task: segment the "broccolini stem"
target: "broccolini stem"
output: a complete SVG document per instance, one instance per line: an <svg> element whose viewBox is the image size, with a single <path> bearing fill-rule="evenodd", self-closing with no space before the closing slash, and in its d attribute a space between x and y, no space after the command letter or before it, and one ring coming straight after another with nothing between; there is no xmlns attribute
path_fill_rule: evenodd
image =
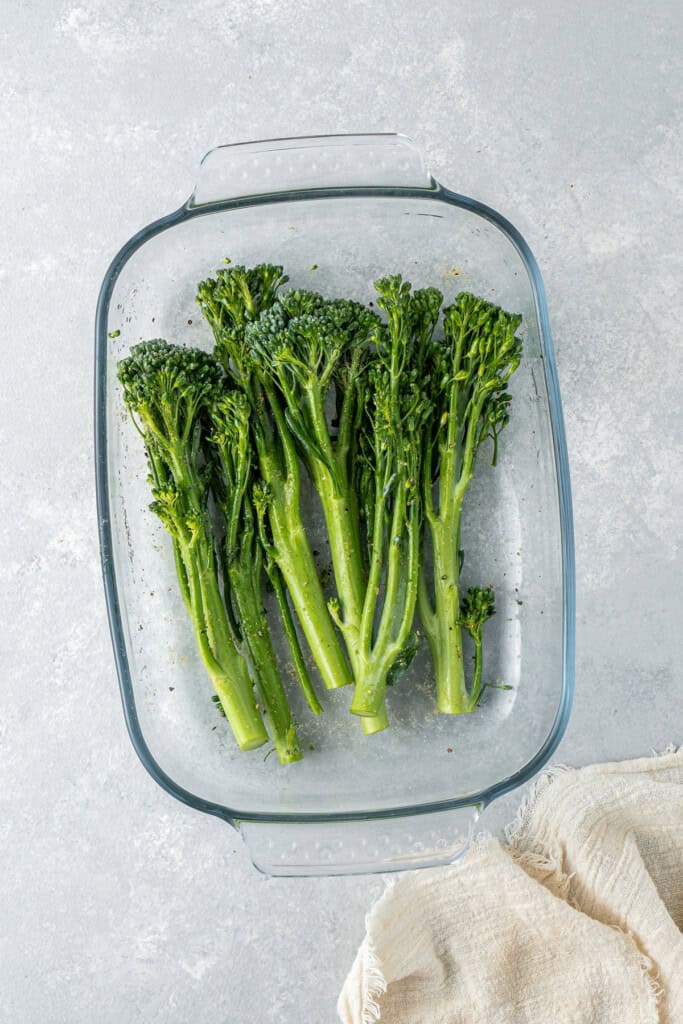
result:
<svg viewBox="0 0 683 1024"><path fill-rule="evenodd" d="M181 594L186 610L191 617L192 609L189 585L179 541L174 537L172 542L175 566L178 581Z"/></svg>
<svg viewBox="0 0 683 1024"><path fill-rule="evenodd" d="M276 565L266 563L266 568L277 600L283 627L296 673L298 682L310 709L316 715L320 714L323 710L312 683L304 659L282 576Z"/></svg>
<svg viewBox="0 0 683 1024"><path fill-rule="evenodd" d="M407 645L412 627L417 597L420 536L420 522L417 510L410 508L407 513L410 518L408 524L402 523L405 493L401 487L397 490L399 499L392 515L392 541L390 546L387 588L379 625L371 650L366 653L363 673L357 679L351 712L377 721L370 731L379 731L381 721L386 718L384 701L389 671ZM407 541L399 542L400 530L407 533Z"/></svg>
<svg viewBox="0 0 683 1024"><path fill-rule="evenodd" d="M461 370L467 330L467 320L464 316L456 337L451 340L452 352L452 363L449 369L453 378L450 389L446 427L446 439L441 444L439 474L439 513L445 512L445 508L450 502L454 487L460 474L461 448L459 437L462 430L463 403L461 382L457 378ZM431 496L431 478L429 479L429 490Z"/></svg>
<svg viewBox="0 0 683 1024"><path fill-rule="evenodd" d="M459 521L438 521L430 527L432 540L434 567L434 610L420 615L434 661L438 711L448 714L457 714L465 712L468 695L465 681L460 613L459 578ZM422 598L424 604L426 594L426 586Z"/></svg>
<svg viewBox="0 0 683 1024"><path fill-rule="evenodd" d="M343 622L347 628L345 634L349 656L355 673L354 660L357 654L358 634L366 583L361 553L359 508L355 492L349 485L346 462L348 444L345 440L336 455L331 443L319 387L311 386L305 390L315 437L329 465L335 468L334 478L324 461L312 459L310 468L314 483L321 500L330 544L330 550L337 589L342 609ZM347 423L341 423L340 427L347 431ZM344 407L348 410L351 402L345 402Z"/></svg>
<svg viewBox="0 0 683 1024"><path fill-rule="evenodd" d="M364 735L368 736L384 730L388 727L389 723L384 703L383 702L377 715L371 716L361 716L361 722Z"/></svg>
<svg viewBox="0 0 683 1024"><path fill-rule="evenodd" d="M427 581L427 576L424 564L421 564L419 572L418 591L418 596L417 603L420 620L427 635L435 633L436 627L436 618L433 603L429 593Z"/></svg>
<svg viewBox="0 0 683 1024"><path fill-rule="evenodd" d="M197 555L199 585L202 603L204 609L208 638L214 651L218 649L224 650L230 646L234 649L235 639L232 634L217 579L214 553L212 547L209 553L207 543L194 547ZM240 658L236 650L235 657Z"/></svg>
<svg viewBox="0 0 683 1024"><path fill-rule="evenodd" d="M420 441L430 406L425 384L424 359L437 319L442 297L436 289L411 292L411 285L396 274L376 281L378 305L386 315L386 324L374 331L374 351L370 358L367 390L369 403L361 435L363 458L360 475L361 494L371 516L367 523L368 577L360 628L361 670L356 675L356 686L350 712L377 720L366 731L378 729L385 717L384 698L391 673L406 667L415 652L416 644L410 640L418 592L422 510L421 480L423 451ZM381 580L386 584L378 616Z"/></svg>
<svg viewBox="0 0 683 1024"><path fill-rule="evenodd" d="M375 612L380 585L383 553L383 543L385 528L385 511L386 501L382 481L378 480L375 490L375 499L373 511L374 518L369 546L369 574L361 623L360 638L363 651L369 651L372 645Z"/></svg>
<svg viewBox="0 0 683 1024"><path fill-rule="evenodd" d="M304 633L324 682L329 690L349 684L351 680L349 669L328 611L312 553L300 516L298 505L294 507L288 503L285 510L283 501L276 497L269 505L269 519L274 545L273 556L282 574ZM272 477L273 491L277 485Z"/></svg>
<svg viewBox="0 0 683 1024"><path fill-rule="evenodd" d="M351 713L365 718L367 717L378 724L386 717L384 698L387 679L393 658L387 655L380 658L374 653L372 659L366 667L360 681L356 683L354 695L350 708ZM380 731L377 727L373 726L371 732Z"/></svg>
<svg viewBox="0 0 683 1024"><path fill-rule="evenodd" d="M261 595L261 567L250 564L252 545L245 545L245 559L241 564L238 559L229 565L231 587L234 594L242 632L248 651L260 699L267 716L270 735L281 763L285 764L301 760L302 755L293 720L279 673L271 641Z"/></svg>
<svg viewBox="0 0 683 1024"><path fill-rule="evenodd" d="M449 415L447 444L441 454L439 514L427 517L433 548L435 605L430 616L431 606L426 607L426 587L423 592L421 617L434 662L438 711L445 714L461 714L472 710L465 677L460 612L459 578L460 574L460 527L463 501L473 473L473 465L476 449L477 426L481 415L483 395L475 395L471 400L464 444L461 448L456 435L451 435L453 420L457 418L457 381L452 388L451 410L454 416ZM423 482L423 500L431 489L431 481Z"/></svg>
<svg viewBox="0 0 683 1024"><path fill-rule="evenodd" d="M191 550L187 546L181 551L185 567L185 577L187 581L190 601L190 615L195 634L195 639L200 656L209 674L213 676L222 676L224 672L224 667L218 660L209 639L199 577L199 572Z"/></svg>
<svg viewBox="0 0 683 1024"><path fill-rule="evenodd" d="M336 445L337 465L347 467L353 441L353 431L358 429L360 419L362 415L362 402L358 401L357 386L352 385L344 392L339 415L339 424ZM357 373L357 369L360 359L362 349L358 346L353 355L353 374Z"/></svg>
<svg viewBox="0 0 683 1024"><path fill-rule="evenodd" d="M214 688L219 697L232 731L241 750L250 750L260 747L268 740L268 736L255 704L253 691L246 667L242 661L238 670L244 678L238 679L235 671L231 670L229 675L217 675L209 673Z"/></svg>
<svg viewBox="0 0 683 1024"><path fill-rule="evenodd" d="M349 440L346 436L350 428L350 400L344 402L345 416L340 423L340 438L343 429L342 443L335 452L329 434L319 387L316 381L305 389L312 432L324 458L308 459L311 478L321 502L328 538L336 588L342 615L336 614L335 619L343 635L353 677L357 680L362 669L360 632L366 588L366 578L362 558L358 501L354 490L349 484L346 464ZM334 467L334 475L329 468Z"/></svg>
<svg viewBox="0 0 683 1024"><path fill-rule="evenodd" d="M481 695L482 687L482 670L483 656L482 647L483 647L481 631L476 631L472 637L475 649L474 660L474 671L470 691L468 711L474 711L478 704Z"/></svg>
<svg viewBox="0 0 683 1024"><path fill-rule="evenodd" d="M195 552L187 548L182 553L191 604L191 615L197 647L220 701L236 740L241 750L249 750L263 745L269 738L257 708L252 684L246 664L236 650L228 630L219 628L220 640L212 645L209 640L201 580Z"/></svg>
<svg viewBox="0 0 683 1024"><path fill-rule="evenodd" d="M320 463L313 463L311 473L315 487L320 499L326 524L336 587L342 611L340 622L352 668L355 675L359 641L359 627L362 613L365 588L365 576L361 554L360 527L357 500L353 492L345 487L342 493L338 492L328 470Z"/></svg>
<svg viewBox="0 0 683 1024"><path fill-rule="evenodd" d="M401 597L402 605L402 613L394 627L391 643L396 656L403 650L408 640L414 620L419 582L420 544L421 539L420 530L420 517L415 509L410 509L408 527L408 548L407 563L403 573L403 588ZM400 557L397 549L396 558Z"/></svg>
<svg viewBox="0 0 683 1024"><path fill-rule="evenodd" d="M308 643L326 687L332 689L349 684L352 680L340 643L328 611L312 553L301 516L300 503L300 472L294 444L281 411L278 399L272 389L268 389L268 396L283 448L286 470L284 474L276 457L263 445L259 446L258 455L261 474L272 493L273 500L269 502L268 516L274 544L273 557L281 572Z"/></svg>
<svg viewBox="0 0 683 1024"><path fill-rule="evenodd" d="M278 434L284 457L284 469L285 487L291 504L298 503L300 496L300 472L296 449L293 439L289 430L278 399L271 385L265 385L263 389L269 403L277 429Z"/></svg>
<svg viewBox="0 0 683 1024"><path fill-rule="evenodd" d="M389 643L391 632L395 625L397 605L396 604L404 558L401 534L403 527L404 504L406 497L405 486L402 480L397 488L387 541L387 568L386 585L380 622L377 637L377 646Z"/></svg>
<svg viewBox="0 0 683 1024"><path fill-rule="evenodd" d="M227 564L221 565L224 593L224 598L223 603L229 628L236 647L239 648L243 640L242 632L239 624L236 618L228 571L227 570Z"/></svg>
<svg viewBox="0 0 683 1024"><path fill-rule="evenodd" d="M350 452L363 410L358 391L371 332L379 323L378 316L359 303L343 300L327 300L316 293L295 289L280 296L275 304L244 330L245 345L253 358L254 372L267 398L276 433L281 441L279 468L284 488L292 486L291 505L299 500L292 487L299 479L294 450L300 455L321 502L330 544L336 591L335 618L343 635L352 671L358 661L360 620L365 596L365 581L358 501L349 479L355 469L350 460ZM300 615L299 598L293 589L285 544L276 538L277 522L271 526L279 563L295 609ZM328 424L325 412L326 401L332 397L333 384L338 416L334 429ZM281 502L273 479L261 467L262 475L273 489L273 509ZM298 524L290 521L288 530L296 536ZM314 655L319 660L320 645L312 645ZM331 613L326 606L321 613L328 619ZM304 570L310 564L307 552ZM268 455L265 447L259 455Z"/></svg>
<svg viewBox="0 0 683 1024"><path fill-rule="evenodd" d="M213 497L225 520L225 533L221 546L224 589L230 608L234 600L243 654L247 657L280 762L285 764L300 760L302 756L293 720L279 673L263 603L264 548L257 532L261 533L261 500L256 500L252 477L252 458L249 402L244 394L227 392L214 402L209 411L213 430L209 439L213 449L207 449L206 456L212 471L211 478Z"/></svg>

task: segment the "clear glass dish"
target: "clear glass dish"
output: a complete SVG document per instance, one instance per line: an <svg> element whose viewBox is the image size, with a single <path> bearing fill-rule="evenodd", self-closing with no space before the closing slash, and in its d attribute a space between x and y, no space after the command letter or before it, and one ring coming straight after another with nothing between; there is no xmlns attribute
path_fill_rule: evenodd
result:
<svg viewBox="0 0 683 1024"><path fill-rule="evenodd" d="M97 494L102 561L110 624L125 714L132 741L146 769L172 795L241 829L256 867L273 874L370 872L439 864L452 860L466 846L476 817L494 798L528 780L546 763L565 729L571 707L574 655L574 568L570 489L564 429L543 285L532 253L513 226L493 210L442 187L428 174L412 142L398 134L289 139L221 147L204 157L198 184L186 205L141 230L117 254L104 278L97 311L95 377ZM489 581L496 587L497 614L487 625L486 676L508 682L512 690L488 690L476 714L456 717L436 715L429 653L423 649L387 698L391 729L367 739L348 712L349 688L324 693L325 712L315 720L292 694L305 760L284 768L261 752L240 753L214 707L177 587L170 543L149 507L144 451L123 408L116 377L116 362L140 339L156 337L210 348L210 334L195 304L195 286L228 257L237 263L282 262L293 284L369 302L377 274L401 271L415 286L436 285L451 300L459 290L471 290L523 315L524 356L512 382L513 406L495 470L481 460L466 501L462 539L467 553L463 583Z"/></svg>

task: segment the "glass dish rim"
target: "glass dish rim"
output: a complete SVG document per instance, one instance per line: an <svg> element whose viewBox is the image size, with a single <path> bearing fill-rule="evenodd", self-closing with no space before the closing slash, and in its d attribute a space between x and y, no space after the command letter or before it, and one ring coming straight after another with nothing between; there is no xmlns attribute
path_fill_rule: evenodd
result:
<svg viewBox="0 0 683 1024"><path fill-rule="evenodd" d="M537 262L524 238L509 220L486 204L450 190L431 178L429 186L353 186L293 189L220 200L193 206L194 193L181 207L141 228L120 248L105 273L98 297L95 321L94 386L94 445L99 544L107 613L126 725L133 746L146 771L167 793L196 810L219 817L235 827L240 822L303 824L363 821L415 816L475 807L481 811L494 800L530 781L547 763L565 734L573 702L575 663L575 564L571 488L565 429L544 285ZM282 813L242 810L207 800L178 785L160 766L148 746L139 721L125 642L114 565L107 465L107 425L106 402L107 332L109 308L114 286L126 262L151 238L186 221L213 213L268 204L354 197L359 198L410 198L447 203L475 213L499 229L514 246L528 274L537 320L548 398L559 502L563 606L562 624L563 654L562 692L553 725L537 753L512 774L478 792L455 798L378 810Z"/></svg>

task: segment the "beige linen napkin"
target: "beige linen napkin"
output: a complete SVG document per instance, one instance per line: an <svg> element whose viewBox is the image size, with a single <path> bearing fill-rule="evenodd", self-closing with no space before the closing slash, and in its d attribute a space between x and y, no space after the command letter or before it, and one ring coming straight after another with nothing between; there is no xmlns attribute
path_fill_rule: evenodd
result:
<svg viewBox="0 0 683 1024"><path fill-rule="evenodd" d="M339 999L338 1012L345 1024L582 1024L683 1024L683 750L653 758L574 770L554 768L537 783L508 833L508 846L482 837L462 860L446 868L407 874L390 887L368 916L367 933Z"/></svg>

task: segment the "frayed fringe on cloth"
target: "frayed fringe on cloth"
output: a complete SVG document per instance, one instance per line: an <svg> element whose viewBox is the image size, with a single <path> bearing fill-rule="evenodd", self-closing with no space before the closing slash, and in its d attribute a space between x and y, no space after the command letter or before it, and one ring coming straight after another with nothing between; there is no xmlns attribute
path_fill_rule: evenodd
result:
<svg viewBox="0 0 683 1024"><path fill-rule="evenodd" d="M364 943L365 980L367 984L362 1015L362 1024L376 1024L380 1019L381 1012L380 1001L387 989L387 984L372 942L367 936Z"/></svg>
<svg viewBox="0 0 683 1024"><path fill-rule="evenodd" d="M542 884L557 897L574 906L570 896L571 876L565 872L561 848L558 843L550 849L543 844L532 842L530 846L529 827L533 812L540 798L558 778L574 770L564 764L556 764L545 769L524 795L513 821L505 828L504 832L511 856L526 872Z"/></svg>

